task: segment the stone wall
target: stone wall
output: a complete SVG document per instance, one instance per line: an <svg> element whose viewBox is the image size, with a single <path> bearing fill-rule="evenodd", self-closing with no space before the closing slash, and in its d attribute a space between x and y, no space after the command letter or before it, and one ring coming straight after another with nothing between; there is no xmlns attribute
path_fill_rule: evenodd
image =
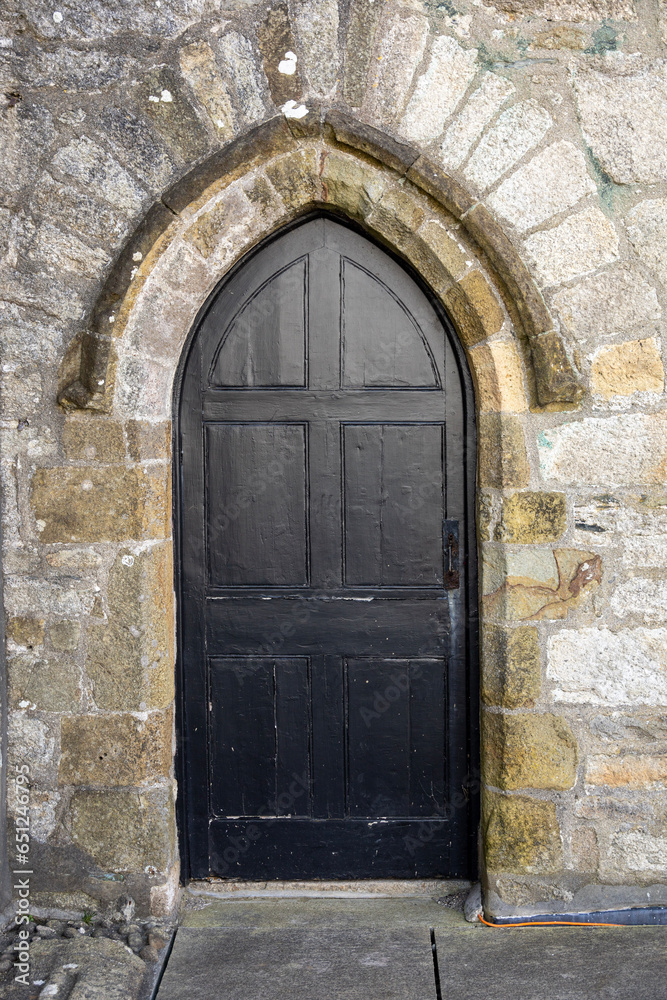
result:
<svg viewBox="0 0 667 1000"><path fill-rule="evenodd" d="M170 481L171 397L181 350L198 309L225 272L257 241L317 205L351 216L417 268L444 302L466 349L476 389L479 434L478 521L481 560L483 808L482 835L487 906L494 914L667 902L667 583L667 437L662 330L667 224L667 9L649 0L498 0L493 5L430 0L296 0L286 3L175 1L60 4L54 11L24 0L0 14L1 138L5 169L0 206L1 441L10 760L30 763L37 904L92 906L125 890L159 913L173 906L179 871L174 819L174 650Z"/></svg>

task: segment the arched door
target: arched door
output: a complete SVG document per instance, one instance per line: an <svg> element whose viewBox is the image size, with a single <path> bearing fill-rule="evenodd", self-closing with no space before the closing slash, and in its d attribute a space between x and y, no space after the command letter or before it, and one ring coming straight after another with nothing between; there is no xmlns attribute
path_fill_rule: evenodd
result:
<svg viewBox="0 0 667 1000"><path fill-rule="evenodd" d="M474 624L465 595L474 594L469 499L473 457L469 388L443 320L420 287L393 258L358 232L330 217L318 215L284 233L247 259L216 293L199 324L185 362L178 413L180 617L182 792L190 875L259 879L470 876L476 787L471 786Z"/></svg>

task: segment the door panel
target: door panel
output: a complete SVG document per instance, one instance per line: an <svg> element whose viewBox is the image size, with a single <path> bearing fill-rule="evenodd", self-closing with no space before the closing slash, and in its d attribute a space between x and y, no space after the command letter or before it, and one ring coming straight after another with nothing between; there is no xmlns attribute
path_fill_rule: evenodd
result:
<svg viewBox="0 0 667 1000"><path fill-rule="evenodd" d="M404 268L362 235L322 215L293 228L253 255L221 286L200 323L185 362L179 410L179 630L183 696L183 794L190 875L253 878L470 877L474 867L473 841L476 807L468 778L475 751L470 699L475 690L474 625L467 599L476 592L468 501L473 464L469 376L455 355L443 318ZM455 576L443 543L444 523L458 525L462 557Z"/></svg>

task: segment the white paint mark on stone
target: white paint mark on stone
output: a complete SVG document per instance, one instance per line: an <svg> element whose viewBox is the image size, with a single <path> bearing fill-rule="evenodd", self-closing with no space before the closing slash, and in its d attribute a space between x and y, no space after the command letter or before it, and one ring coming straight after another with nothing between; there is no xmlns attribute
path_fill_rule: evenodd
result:
<svg viewBox="0 0 667 1000"><path fill-rule="evenodd" d="M285 53L284 59L279 62L278 70L282 74L291 76L295 74L297 65L297 57L295 53L290 50Z"/></svg>
<svg viewBox="0 0 667 1000"><path fill-rule="evenodd" d="M123 565L129 567L134 564L134 556L126 554L122 557L121 561Z"/></svg>
<svg viewBox="0 0 667 1000"><path fill-rule="evenodd" d="M89 491L93 489L93 485L92 481L88 480L84 480L81 484L81 489L85 491Z"/></svg>
<svg viewBox="0 0 667 1000"><path fill-rule="evenodd" d="M54 984L48 984L41 992L39 997L49 997L56 996L59 991L58 985Z"/></svg>
<svg viewBox="0 0 667 1000"><path fill-rule="evenodd" d="M286 118L300 119L304 117L308 114L308 108L304 105L297 105L297 101L291 100L283 105L281 109Z"/></svg>
<svg viewBox="0 0 667 1000"><path fill-rule="evenodd" d="M67 970L71 969L75 969L79 967L78 964L74 963L68 963L64 965L63 964L63 969L67 969Z"/></svg>
<svg viewBox="0 0 667 1000"><path fill-rule="evenodd" d="M157 103L161 102L159 97L154 95L150 95L148 98L149 102Z"/></svg>
<svg viewBox="0 0 667 1000"><path fill-rule="evenodd" d="M143 255L141 252L137 251L138 252L133 253L132 260L135 262L139 262L143 259Z"/></svg>
<svg viewBox="0 0 667 1000"><path fill-rule="evenodd" d="M173 102L173 98L171 92L165 89L161 91L160 99L162 103L169 103Z"/></svg>
<svg viewBox="0 0 667 1000"><path fill-rule="evenodd" d="M19 702L19 707L23 709L25 709L29 707L30 706L30 702L29 701L24 699Z"/></svg>
<svg viewBox="0 0 667 1000"><path fill-rule="evenodd" d="M56 23L61 23L63 20L63 16L61 12L60 11L56 11L54 12L53 13L53 21Z"/></svg>

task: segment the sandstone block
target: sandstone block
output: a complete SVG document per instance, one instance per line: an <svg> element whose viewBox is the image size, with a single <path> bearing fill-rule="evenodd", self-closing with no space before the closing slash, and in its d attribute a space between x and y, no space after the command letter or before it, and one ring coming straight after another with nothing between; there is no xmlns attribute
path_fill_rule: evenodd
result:
<svg viewBox="0 0 667 1000"><path fill-rule="evenodd" d="M601 558L594 553L579 550L565 549L547 550L527 546L519 551L490 549L483 554L483 579L484 605L488 616L510 621L523 620L551 620L564 618L596 590L601 580Z"/></svg>
<svg viewBox="0 0 667 1000"><path fill-rule="evenodd" d="M486 865L491 872L539 874L558 871L562 864L562 844L555 806L552 802L539 801L523 796L506 796L486 791L483 795L483 837L485 849Z"/></svg>
<svg viewBox="0 0 667 1000"><path fill-rule="evenodd" d="M401 122L401 129L410 139L422 143L428 143L442 133L446 121L455 110L465 93L476 72L477 49L463 49L454 38L444 35L434 39L428 66L418 79L413 93Z"/></svg>
<svg viewBox="0 0 667 1000"><path fill-rule="evenodd" d="M63 719L61 739L62 754L59 770L59 782L64 785L108 786L139 785L156 782L169 776L172 754L172 712L150 714L146 720L130 715L81 715Z"/></svg>
<svg viewBox="0 0 667 1000"><path fill-rule="evenodd" d="M585 393L577 372L569 358L562 338L555 330L538 335L531 340L530 348L539 404L544 406L565 401L572 403L579 402Z"/></svg>
<svg viewBox="0 0 667 1000"><path fill-rule="evenodd" d="M586 484L608 487L633 484L663 485L667 458L667 413L652 414L624 414L611 417L588 418L542 431L538 437L538 450L542 475L547 480L580 486Z"/></svg>
<svg viewBox="0 0 667 1000"><path fill-rule="evenodd" d="M546 285L563 283L579 275L583 275L618 259L619 242L615 227L597 207L590 206L566 219L551 229L533 234L524 243L535 264L537 275Z"/></svg>
<svg viewBox="0 0 667 1000"><path fill-rule="evenodd" d="M448 128L443 142L440 148L440 158L446 169L456 169L463 163L470 149L487 125L513 93L515 89L511 82L495 74L488 72L483 75L480 85L469 98L459 114Z"/></svg>
<svg viewBox="0 0 667 1000"><path fill-rule="evenodd" d="M518 168L489 198L487 203L492 210L515 225L519 231L525 231L542 223L576 204L581 198L596 191L595 185L588 173L584 156L570 141L562 141L553 144L535 156L526 164Z"/></svg>
<svg viewBox="0 0 667 1000"><path fill-rule="evenodd" d="M71 835L76 846L89 855L103 870L116 872L141 871L149 865L163 872L168 869L175 850L175 836L171 788L155 788L143 791L89 790L75 791L70 808Z"/></svg>
<svg viewBox="0 0 667 1000"><path fill-rule="evenodd" d="M501 114L493 128L483 137L464 170L464 174L468 181L483 191L489 187L519 161L522 157L539 143L553 123L548 112L533 100L528 100L513 106Z"/></svg>
<svg viewBox="0 0 667 1000"><path fill-rule="evenodd" d="M576 22L599 21L607 19L628 20L636 20L635 8L632 0L493 0L493 6L510 13L543 18L549 21L572 21Z"/></svg>
<svg viewBox="0 0 667 1000"><path fill-rule="evenodd" d="M8 667L9 703L15 708L19 707L48 712L76 712L80 708L82 689L80 668L74 664L57 658L40 659L28 654L12 657Z"/></svg>
<svg viewBox="0 0 667 1000"><path fill-rule="evenodd" d="M539 696L541 687L541 658L536 628L524 626L512 629L486 624L482 632L482 699L485 704L507 708L532 707Z"/></svg>
<svg viewBox="0 0 667 1000"><path fill-rule="evenodd" d="M553 699L558 702L615 706L626 705L667 706L667 628L624 629L614 632L604 628L596 629L585 628L574 631L564 630L551 635L548 640L548 659L547 676L554 684Z"/></svg>
<svg viewBox="0 0 667 1000"><path fill-rule="evenodd" d="M462 276L468 267L468 263L466 255L460 246L440 223L433 221L428 221L419 231L417 238L429 250L430 254L423 254L427 269L423 274L436 288ZM428 260L432 261L429 268Z"/></svg>
<svg viewBox="0 0 667 1000"><path fill-rule="evenodd" d="M132 460L136 462L154 460L168 461L171 456L171 421L165 421L150 422L142 420L129 420L124 427L127 438L129 455Z"/></svg>
<svg viewBox="0 0 667 1000"><path fill-rule="evenodd" d="M591 383L593 391L607 399L617 395L631 395L636 392L653 392L662 393L664 386L664 370L658 342L654 337L601 348L593 359L591 371Z"/></svg>
<svg viewBox="0 0 667 1000"><path fill-rule="evenodd" d="M286 206L296 209L301 209L322 199L322 193L319 181L319 166L315 150L301 150L271 162L266 169L267 176Z"/></svg>
<svg viewBox="0 0 667 1000"><path fill-rule="evenodd" d="M70 418L65 421L62 434L63 447L66 458L77 461L94 461L105 463L123 462L125 458L125 445L122 425L114 421L85 414L82 418Z"/></svg>
<svg viewBox="0 0 667 1000"><path fill-rule="evenodd" d="M570 849L572 865L576 871L596 873L599 863L599 854L597 833L593 827L579 827L573 831L570 843Z"/></svg>
<svg viewBox="0 0 667 1000"><path fill-rule="evenodd" d="M528 485L530 470L525 445L523 426L518 417L497 413L480 413L478 419L478 477L480 486L500 488L521 487Z"/></svg>
<svg viewBox="0 0 667 1000"><path fill-rule="evenodd" d="M353 157L337 153L330 153L325 159L322 177L325 201L340 208L351 216L364 219L379 200L388 182L388 176L370 167Z"/></svg>
<svg viewBox="0 0 667 1000"><path fill-rule="evenodd" d="M179 62L182 73L218 131L222 141L229 141L235 135L235 116L228 90L223 80L212 49L205 41L184 46L179 53Z"/></svg>
<svg viewBox="0 0 667 1000"><path fill-rule="evenodd" d="M564 790L573 786L576 778L577 758L577 744L565 719L551 714L528 714L506 715L484 711L482 721L483 770L485 783L506 790L529 788Z"/></svg>
<svg viewBox="0 0 667 1000"><path fill-rule="evenodd" d="M586 768L586 784L597 785L618 788L643 789L648 790L667 788L667 755L625 754L619 756L597 755L588 758Z"/></svg>
<svg viewBox="0 0 667 1000"><path fill-rule="evenodd" d="M252 210L243 192L235 186L223 193L222 197L210 208L200 214L184 234L184 238L195 247L206 260L214 253L225 236L244 223ZM163 286L157 290L158 296L167 297Z"/></svg>
<svg viewBox="0 0 667 1000"><path fill-rule="evenodd" d="M586 346L597 347L601 337L619 333L629 335L634 331L643 332L647 327L653 327L661 319L661 311L655 289L639 271L623 265L585 279L573 286L560 291L554 296L553 304L560 320L562 329L577 343Z"/></svg>
<svg viewBox="0 0 667 1000"><path fill-rule="evenodd" d="M497 340L473 348L469 353L472 373L475 384L479 408L483 411L494 411L519 413L527 410L526 394L520 357L514 343Z"/></svg>
<svg viewBox="0 0 667 1000"><path fill-rule="evenodd" d="M138 355L129 349L119 354L115 390L115 405L119 413L126 418L140 418L168 420L171 414L173 374L171 368L159 360ZM178 300L177 305L183 307L182 312L183 318L191 321L190 310L184 306L182 300ZM173 308L174 299L171 302Z"/></svg>
<svg viewBox="0 0 667 1000"><path fill-rule="evenodd" d="M378 204L368 218L368 224L398 247L403 247L406 241L420 226L424 219L424 211L414 198L391 186L383 194Z"/></svg>
<svg viewBox="0 0 667 1000"><path fill-rule="evenodd" d="M44 524L40 539L45 543L87 541L91 542L166 537L170 513L166 469L146 470L140 467L129 468L112 466L107 468L90 467L36 469L31 486L31 504L35 518Z"/></svg>
<svg viewBox="0 0 667 1000"><path fill-rule="evenodd" d="M501 521L495 530L495 540L513 543L529 543L556 542L567 529L566 498L564 493L522 492L503 499Z"/></svg>
<svg viewBox="0 0 667 1000"><path fill-rule="evenodd" d="M90 627L86 671L91 680L93 698L98 708L119 711L141 711L147 708L165 708L173 699L173 571L170 545L159 545L144 549L122 549L110 571L108 593L108 622Z"/></svg>
<svg viewBox="0 0 667 1000"><path fill-rule="evenodd" d="M7 618L5 627L6 637L11 643L31 649L43 644L45 635L44 620L22 615Z"/></svg>
<svg viewBox="0 0 667 1000"><path fill-rule="evenodd" d="M457 282L473 307L484 331L488 336L500 331L504 322L504 314L496 294L492 290L486 279L480 271L471 271Z"/></svg>
<svg viewBox="0 0 667 1000"><path fill-rule="evenodd" d="M264 72L268 82L273 102L279 107L289 100L297 100L300 96L303 88L298 60L291 74L283 73L279 67L285 58L287 52L294 52L298 47L293 36L287 4L283 2L269 5L263 18L258 27L259 47L262 55Z"/></svg>
<svg viewBox="0 0 667 1000"><path fill-rule="evenodd" d="M368 96L365 107L368 118L383 121L387 119L395 119L400 113L412 81L414 71L422 59L429 33L429 24L427 18L415 13L406 16L396 12L386 23L380 43L375 75Z"/></svg>
<svg viewBox="0 0 667 1000"><path fill-rule="evenodd" d="M634 74L601 72L589 69L575 75L575 91L582 130L591 149L607 174L618 184L659 183L667 181L667 74L661 62Z"/></svg>

